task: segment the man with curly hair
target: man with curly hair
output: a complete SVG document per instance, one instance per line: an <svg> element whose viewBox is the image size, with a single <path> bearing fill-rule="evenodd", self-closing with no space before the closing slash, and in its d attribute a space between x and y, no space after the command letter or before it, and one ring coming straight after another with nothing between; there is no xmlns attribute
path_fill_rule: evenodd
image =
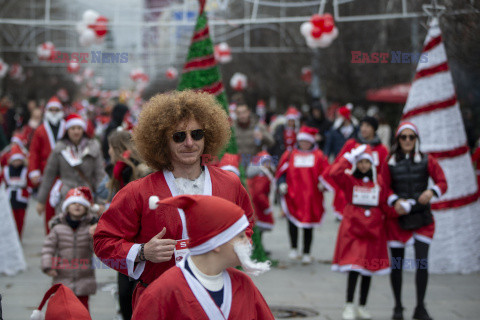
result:
<svg viewBox="0 0 480 320"><path fill-rule="evenodd" d="M249 226L246 231L248 237L252 236L253 210L247 193L236 174L202 163L202 159L216 156L229 140L231 131L227 115L211 94L190 91L175 92L156 95L145 104L139 118L138 126L134 130L134 140L138 151L143 159L155 172L141 179L131 182L118 192L107 211L101 217L94 236L94 248L96 255L111 267L139 281L133 297L133 307L144 289L167 270L182 260L185 252L185 244L188 236L185 224L185 214L182 210L166 207L155 209L148 205L156 198L163 199L183 194L212 195L226 199L238 205L244 210L249 221Z"/></svg>

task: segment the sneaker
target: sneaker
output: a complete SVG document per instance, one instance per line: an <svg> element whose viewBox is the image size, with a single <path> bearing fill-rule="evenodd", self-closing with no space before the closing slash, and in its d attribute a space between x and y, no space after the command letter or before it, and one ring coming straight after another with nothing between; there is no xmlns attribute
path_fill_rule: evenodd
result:
<svg viewBox="0 0 480 320"><path fill-rule="evenodd" d="M356 314L355 305L352 303L346 303L342 313L342 319L345 320L355 320L356 318Z"/></svg>
<svg viewBox="0 0 480 320"><path fill-rule="evenodd" d="M291 249L289 255L289 259L293 260L297 260L299 257L299 255L297 249Z"/></svg>
<svg viewBox="0 0 480 320"><path fill-rule="evenodd" d="M367 310L365 306L359 306L357 310L357 319L364 320L368 320L372 319L371 315L370 314Z"/></svg>
<svg viewBox="0 0 480 320"><path fill-rule="evenodd" d="M312 264L313 260L312 256L308 254L304 254L302 258L302 264L306 265L311 264Z"/></svg>
<svg viewBox="0 0 480 320"><path fill-rule="evenodd" d="M404 320L403 315L403 309L405 309L401 306L394 308L394 312L392 318L392 320Z"/></svg>
<svg viewBox="0 0 480 320"><path fill-rule="evenodd" d="M424 306L417 306L415 309L413 316L413 319L416 320L433 320L429 315L427 311Z"/></svg>

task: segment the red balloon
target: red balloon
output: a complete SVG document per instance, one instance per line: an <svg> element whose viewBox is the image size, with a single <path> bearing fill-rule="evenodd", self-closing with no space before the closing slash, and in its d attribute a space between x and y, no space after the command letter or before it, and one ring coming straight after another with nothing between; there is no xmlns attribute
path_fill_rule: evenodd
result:
<svg viewBox="0 0 480 320"><path fill-rule="evenodd" d="M311 32L312 37L316 39L320 38L323 33L323 30L321 28L314 26Z"/></svg>
<svg viewBox="0 0 480 320"><path fill-rule="evenodd" d="M95 32L98 37L101 37L105 36L108 30L107 28L108 20L106 17L102 16L98 17L94 25L93 24L93 28Z"/></svg>
<svg viewBox="0 0 480 320"><path fill-rule="evenodd" d="M324 31L328 33L332 31L334 27L334 20L331 14L328 13L323 16L324 22Z"/></svg>
<svg viewBox="0 0 480 320"><path fill-rule="evenodd" d="M324 22L324 17L318 14L315 14L311 16L310 22L315 26L321 28L323 28Z"/></svg>

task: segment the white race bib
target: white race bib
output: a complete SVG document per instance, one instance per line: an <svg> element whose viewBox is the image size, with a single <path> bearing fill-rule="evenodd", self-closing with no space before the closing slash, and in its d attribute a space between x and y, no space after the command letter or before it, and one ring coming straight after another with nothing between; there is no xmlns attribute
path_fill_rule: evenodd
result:
<svg viewBox="0 0 480 320"><path fill-rule="evenodd" d="M378 206L379 202L379 192L380 190L378 186L372 187L371 187L354 186L353 191L352 203L356 205L371 206Z"/></svg>
<svg viewBox="0 0 480 320"><path fill-rule="evenodd" d="M297 154L294 158L294 167L299 168L303 168L312 167L314 166L315 156L312 154L307 155L303 155Z"/></svg>
<svg viewBox="0 0 480 320"><path fill-rule="evenodd" d="M174 250L175 260L176 265L178 266L181 261L183 261L183 260L189 252L188 245L188 239L181 239L183 240L178 240L176 241L176 245Z"/></svg>

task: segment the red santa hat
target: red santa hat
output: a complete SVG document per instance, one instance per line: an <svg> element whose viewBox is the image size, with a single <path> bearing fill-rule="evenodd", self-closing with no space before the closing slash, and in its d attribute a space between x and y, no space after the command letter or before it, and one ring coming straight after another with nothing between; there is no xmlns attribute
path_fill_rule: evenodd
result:
<svg viewBox="0 0 480 320"><path fill-rule="evenodd" d="M302 141L300 140L311 142L309 143L315 144L316 140L315 139L315 135L319 133L318 129L306 126L302 126L299 131L297 135L297 141Z"/></svg>
<svg viewBox="0 0 480 320"><path fill-rule="evenodd" d="M34 310L30 318L32 320L92 320L88 310L85 307L75 295L71 289L64 285L59 283L52 286L46 293L38 309ZM41 311L49 298L45 314L45 316Z"/></svg>
<svg viewBox="0 0 480 320"><path fill-rule="evenodd" d="M25 135L20 134L22 133L16 132L12 137L10 141L11 141L12 144L16 144L22 147L23 148L25 148L26 143L27 143Z"/></svg>
<svg viewBox="0 0 480 320"><path fill-rule="evenodd" d="M54 96L50 98L45 107L46 111L47 110L53 107L56 107L60 109L63 109L63 106L59 99L55 96Z"/></svg>
<svg viewBox="0 0 480 320"><path fill-rule="evenodd" d="M286 119L289 120L296 120L300 119L301 114L300 113L294 106L289 106L285 114Z"/></svg>
<svg viewBox="0 0 480 320"><path fill-rule="evenodd" d="M234 173L238 176L240 176L239 166L240 160L240 156L236 154L233 154L225 153L217 166L224 170L230 171Z"/></svg>
<svg viewBox="0 0 480 320"><path fill-rule="evenodd" d="M347 103L346 105L338 109L338 112L340 116L348 120L351 120L351 112L353 108L353 106L351 103Z"/></svg>
<svg viewBox="0 0 480 320"><path fill-rule="evenodd" d="M92 205L93 201L93 198L90 189L87 187L81 186L83 187L79 187L75 188L69 190L64 201L62 205L62 211L65 212L70 204L77 203L78 203L88 208Z"/></svg>
<svg viewBox="0 0 480 320"><path fill-rule="evenodd" d="M10 163L15 160L20 160L24 161L26 160L26 156L20 146L15 144L16 145L13 145L8 155L8 160L7 158L8 163Z"/></svg>
<svg viewBox="0 0 480 320"><path fill-rule="evenodd" d="M364 151L360 154L355 157L353 165L352 172L354 172L356 168L356 164L361 160L365 160L364 159L368 160L371 164L372 175L372 179L375 184L377 183L377 175L376 168L373 155L373 151L369 144L364 146L366 146ZM358 144L355 146L358 147L362 145Z"/></svg>
<svg viewBox="0 0 480 320"><path fill-rule="evenodd" d="M256 154L256 156L252 159L251 163L254 165L262 165L268 163L266 162L270 162L270 164L273 160L272 156L266 151L263 150Z"/></svg>
<svg viewBox="0 0 480 320"><path fill-rule="evenodd" d="M189 238L189 249L191 255L200 255L208 252L226 243L248 227L249 223L243 209L234 203L222 198L214 196L196 195L179 195L181 196L172 197L159 201L157 196L150 197L149 202L149 208L154 209L160 204L172 206L184 210L185 214L187 231Z"/></svg>
<svg viewBox="0 0 480 320"><path fill-rule="evenodd" d="M398 127L396 132L395 137L398 137L401 133L402 131L406 129L411 129L418 137L418 130L416 126L412 123L407 121L400 123Z"/></svg>
<svg viewBox="0 0 480 320"><path fill-rule="evenodd" d="M81 116L75 113L72 113L66 117L66 123L65 127L67 130L73 126L78 126L82 127L85 132L86 128L86 123Z"/></svg>

